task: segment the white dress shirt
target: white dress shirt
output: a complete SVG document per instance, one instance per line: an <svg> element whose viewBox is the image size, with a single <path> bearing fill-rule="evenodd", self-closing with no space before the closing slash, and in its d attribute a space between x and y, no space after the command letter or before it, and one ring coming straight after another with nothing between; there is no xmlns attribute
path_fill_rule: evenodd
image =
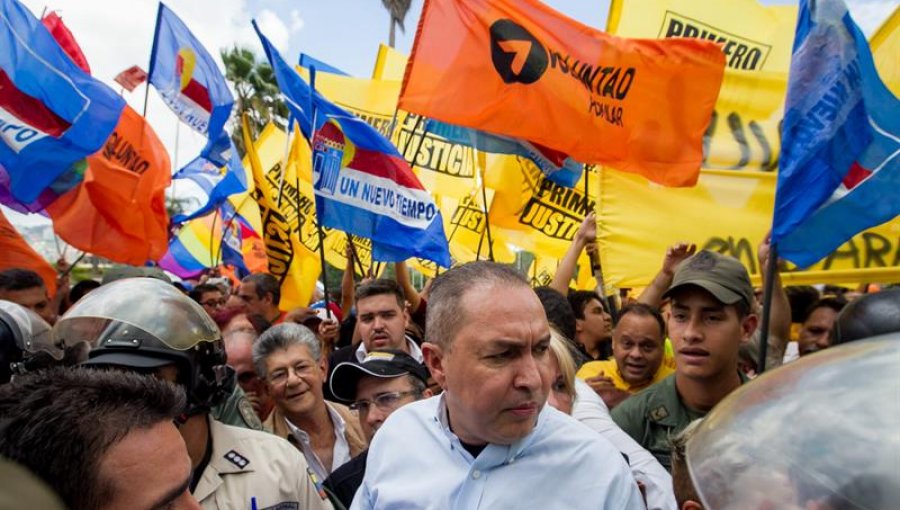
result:
<svg viewBox="0 0 900 510"><path fill-rule="evenodd" d="M371 445L364 479L350 509L439 509L444 510L507 509L577 509L639 510L644 508L638 488L621 454L606 440L568 416L548 406L542 408L535 428L528 436L510 445L488 444L474 459L449 428L444 395L406 405L394 412L379 430Z"/></svg>

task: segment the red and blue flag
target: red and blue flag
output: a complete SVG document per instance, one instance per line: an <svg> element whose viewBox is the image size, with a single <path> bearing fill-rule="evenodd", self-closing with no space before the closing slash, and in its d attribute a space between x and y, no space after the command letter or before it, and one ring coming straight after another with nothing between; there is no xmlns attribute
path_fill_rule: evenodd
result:
<svg viewBox="0 0 900 510"><path fill-rule="evenodd" d="M900 101L887 88L877 74L868 43L841 0L801 0L793 51L782 132L782 154L778 179L773 227L773 244L777 244L778 254L803 268L815 263L861 231L893 219L900 211Z"/></svg>
<svg viewBox="0 0 900 510"><path fill-rule="evenodd" d="M8 177L10 193L14 199L24 204L34 203L58 177L101 148L119 121L125 102L111 89L85 72L72 61L41 22L16 0L0 0L0 114L0 163Z"/></svg>
<svg viewBox="0 0 900 510"><path fill-rule="evenodd" d="M149 81L159 92L163 100L183 122L199 133L207 136L208 142L201 155L221 166L228 164L227 157L214 149L226 146L219 139L228 135L223 130L233 108L234 100L225 80L214 59L173 11L160 2L157 19L149 72Z"/></svg>
<svg viewBox="0 0 900 510"><path fill-rule="evenodd" d="M371 239L373 259L386 262L401 261L414 257L427 259L446 267L450 266L450 255L439 209L394 145L363 120L335 105L314 90L315 67L310 68L312 88L288 65L253 22L291 113L306 137L312 140L313 160L313 182L318 217L321 225Z"/></svg>

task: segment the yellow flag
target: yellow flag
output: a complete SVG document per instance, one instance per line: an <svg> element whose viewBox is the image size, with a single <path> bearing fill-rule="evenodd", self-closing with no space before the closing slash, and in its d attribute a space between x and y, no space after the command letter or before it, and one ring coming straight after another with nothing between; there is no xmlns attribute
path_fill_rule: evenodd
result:
<svg viewBox="0 0 900 510"><path fill-rule="evenodd" d="M555 258L549 257L535 256L530 265L528 272L528 277L533 288L534 287L549 286L557 270L559 261Z"/></svg>
<svg viewBox="0 0 900 510"><path fill-rule="evenodd" d="M892 14L882 25L871 38L870 45L877 71L885 84L894 95L900 97L900 57L897 56L900 52L900 7L896 7Z"/></svg>
<svg viewBox="0 0 900 510"><path fill-rule="evenodd" d="M349 235L343 232L336 230L331 230L325 241L326 258L326 262L336 268L343 270L348 267L348 261L346 252ZM353 242L353 246L356 256L352 266L355 274L359 276L365 276L372 266L372 245L371 240L357 236L352 236Z"/></svg>
<svg viewBox="0 0 900 510"><path fill-rule="evenodd" d="M566 188L550 181L531 161L517 157L502 156L490 159L487 175L502 182L491 182L496 188L489 216L492 228L506 237L510 243L541 256L556 259L562 258L572 241L586 214L596 206L596 184L590 186L589 195L585 195L585 178L589 183L597 181L597 172L592 167L585 171L578 185L572 188Z"/></svg>
<svg viewBox="0 0 900 510"><path fill-rule="evenodd" d="M374 68L372 74L372 78L376 80L385 79L389 79L402 80L407 62L407 56L382 43L379 47Z"/></svg>
<svg viewBox="0 0 900 510"><path fill-rule="evenodd" d="M262 234L268 259L269 272L281 282L281 298L279 306L284 311L309 304L321 267L317 253L310 250L300 237L306 235L309 239L308 226L301 224L300 218L312 204L302 193L297 173L298 157L303 154L302 147L292 146L291 157L283 172L280 158L273 166L263 167L251 138L246 118L242 118L242 126L244 139L255 185L253 196L259 206ZM268 124L259 138L274 137L275 125Z"/></svg>

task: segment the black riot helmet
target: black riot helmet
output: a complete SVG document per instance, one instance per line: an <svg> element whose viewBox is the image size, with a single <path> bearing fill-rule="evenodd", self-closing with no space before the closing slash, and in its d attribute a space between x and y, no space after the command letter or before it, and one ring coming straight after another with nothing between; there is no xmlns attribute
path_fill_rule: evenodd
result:
<svg viewBox="0 0 900 510"><path fill-rule="evenodd" d="M832 331L832 345L837 345L884 334L900 332L900 289L890 289L879 292L864 295L853 301L843 308L836 318L834 327Z"/></svg>
<svg viewBox="0 0 900 510"><path fill-rule="evenodd" d="M92 346L86 365L126 368L137 372L152 373L162 366L173 365L177 368L178 378L177 382L185 388L189 405L184 414L191 415L205 412L222 401L231 392L225 353L220 331L202 307L170 284L153 278L126 278L102 286L81 299L59 319L53 331L58 342L88 341Z"/></svg>
<svg viewBox="0 0 900 510"><path fill-rule="evenodd" d="M26 372L32 365L47 366L55 362L61 362L65 354L64 344L56 345L52 343L51 328L47 322L31 310L10 301L0 300L0 384L8 383L14 374Z"/></svg>

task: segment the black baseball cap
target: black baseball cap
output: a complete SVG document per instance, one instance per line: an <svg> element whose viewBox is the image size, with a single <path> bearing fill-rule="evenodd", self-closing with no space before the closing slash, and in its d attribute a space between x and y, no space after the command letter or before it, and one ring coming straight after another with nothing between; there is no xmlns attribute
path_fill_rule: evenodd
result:
<svg viewBox="0 0 900 510"><path fill-rule="evenodd" d="M362 361L349 361L338 364L332 372L329 383L332 394L340 400L351 402L355 399L358 381L361 377L368 376L380 378L393 378L405 375L412 375L427 384L429 373L425 366L417 361L404 351L395 349L370 351Z"/></svg>

